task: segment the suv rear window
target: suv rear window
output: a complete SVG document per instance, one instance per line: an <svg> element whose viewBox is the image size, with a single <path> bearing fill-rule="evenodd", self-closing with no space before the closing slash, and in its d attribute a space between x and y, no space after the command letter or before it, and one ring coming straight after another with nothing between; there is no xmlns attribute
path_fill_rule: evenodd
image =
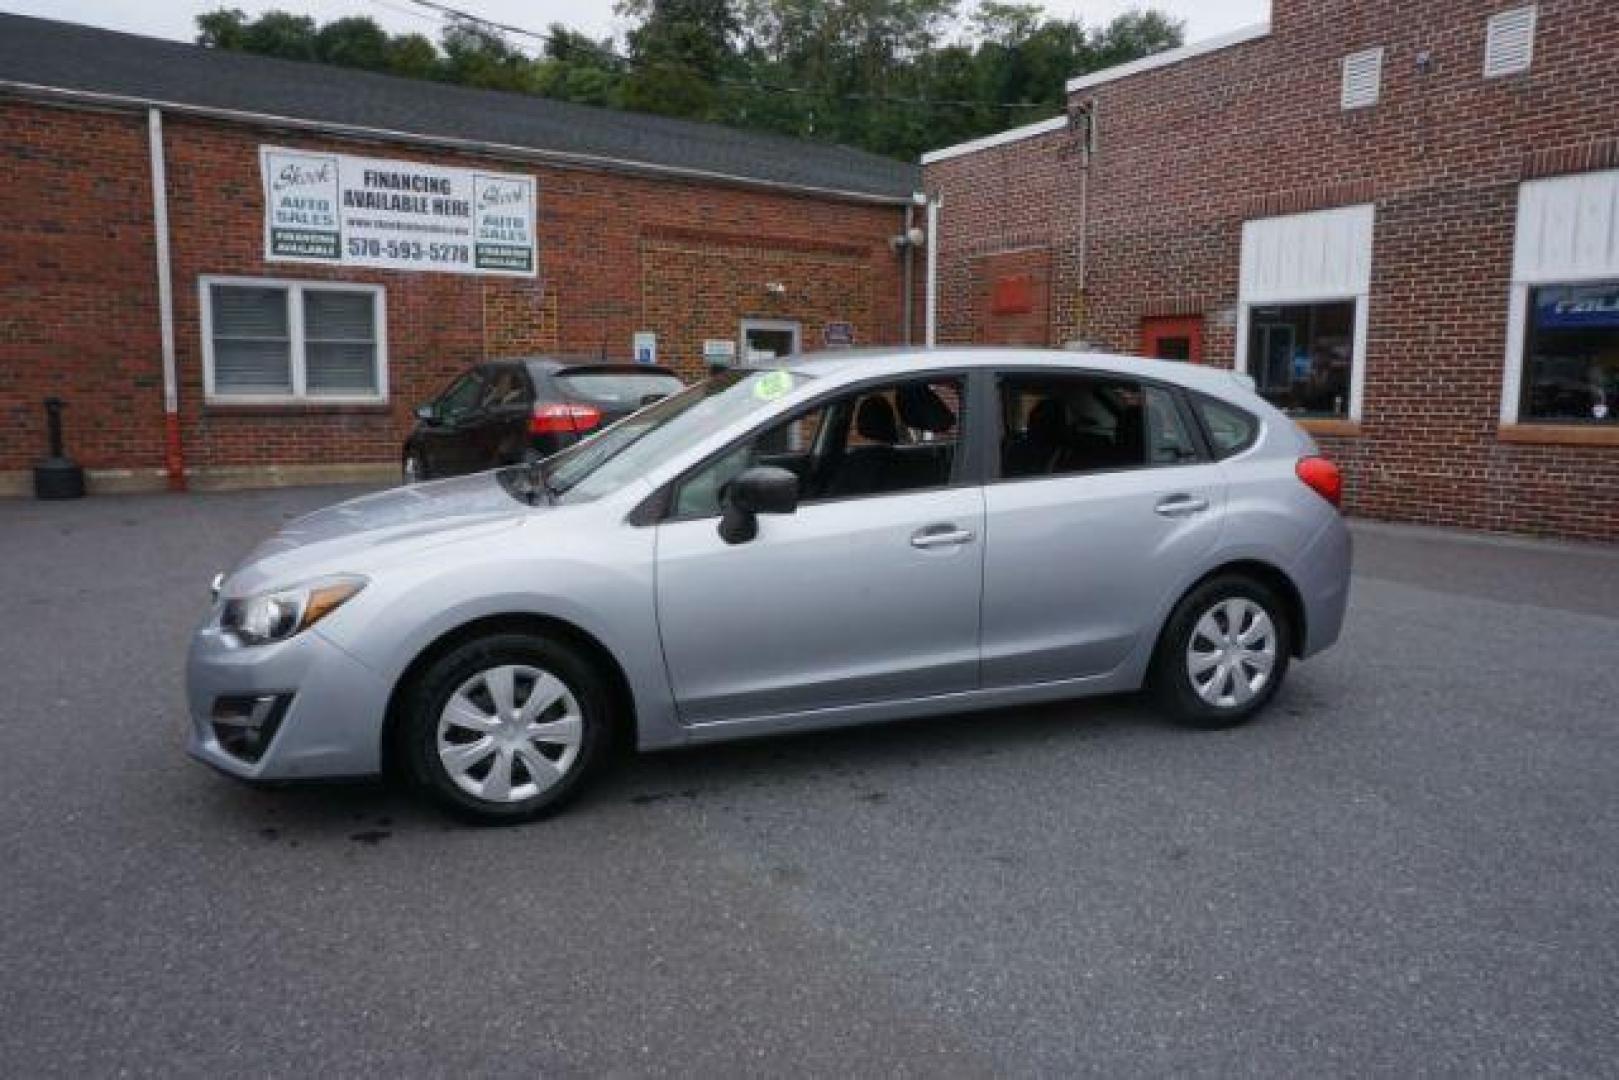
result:
<svg viewBox="0 0 1619 1080"><path fill-rule="evenodd" d="M658 372L580 372L555 376L556 385L570 399L596 405L619 409L636 408L677 392L684 386L679 379L671 375Z"/></svg>
<svg viewBox="0 0 1619 1080"><path fill-rule="evenodd" d="M1216 458L1223 459L1247 449L1257 437L1258 421L1253 415L1237 407L1216 399L1199 394L1192 394L1192 403L1209 438L1210 444Z"/></svg>

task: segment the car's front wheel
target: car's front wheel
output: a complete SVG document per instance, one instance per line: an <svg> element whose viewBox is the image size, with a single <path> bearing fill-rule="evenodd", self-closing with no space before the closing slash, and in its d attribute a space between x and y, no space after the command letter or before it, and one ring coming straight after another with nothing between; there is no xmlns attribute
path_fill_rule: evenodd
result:
<svg viewBox="0 0 1619 1080"><path fill-rule="evenodd" d="M1291 633L1285 606L1269 586L1246 576L1228 575L1207 580L1186 595L1172 613L1161 636L1150 679L1150 688L1162 708L1177 722L1202 729L1234 726L1255 714L1271 700L1285 676L1289 660Z"/></svg>
<svg viewBox="0 0 1619 1080"><path fill-rule="evenodd" d="M564 640L505 632L458 645L430 665L415 684L407 701L404 754L415 784L451 812L485 823L512 823L531 820L556 810L575 794L606 753L614 697L591 660Z"/></svg>

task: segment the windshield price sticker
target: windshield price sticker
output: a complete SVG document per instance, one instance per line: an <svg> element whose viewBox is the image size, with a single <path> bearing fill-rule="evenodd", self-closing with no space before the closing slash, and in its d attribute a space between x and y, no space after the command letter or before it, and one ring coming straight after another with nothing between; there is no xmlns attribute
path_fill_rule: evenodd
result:
<svg viewBox="0 0 1619 1080"><path fill-rule="evenodd" d="M774 400L790 392L793 387L793 378L789 372L781 370L764 373L754 385L754 395L761 400L766 401Z"/></svg>

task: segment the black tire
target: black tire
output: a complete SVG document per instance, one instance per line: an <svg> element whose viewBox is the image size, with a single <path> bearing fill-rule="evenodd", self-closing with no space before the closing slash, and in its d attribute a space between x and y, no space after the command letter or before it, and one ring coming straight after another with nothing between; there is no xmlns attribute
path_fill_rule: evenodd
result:
<svg viewBox="0 0 1619 1080"><path fill-rule="evenodd" d="M482 824L514 824L538 819L563 807L607 758L615 722L616 696L592 659L563 639L520 633L500 633L466 642L438 658L416 679L405 700L398 752L412 785L457 817ZM562 775L527 798L493 802L463 789L439 755L440 719L451 698L483 673L506 666L539 670L558 679L578 706L580 735L572 758L560 750L560 758L568 762ZM508 765L514 797L523 779L538 786L540 780L518 761ZM521 705L523 690L520 682L513 701ZM473 783L473 777L463 773L463 781Z"/></svg>
<svg viewBox="0 0 1619 1080"><path fill-rule="evenodd" d="M1258 580L1242 575L1224 575L1206 580L1183 597L1172 612L1160 636L1148 680L1149 690L1159 708L1172 720L1184 726L1206 730L1228 728L1250 719L1268 704L1286 677L1293 640L1287 607L1273 589ZM1226 693L1216 689L1209 691L1224 701L1207 701L1194 681L1188 656L1196 633L1199 645L1215 645L1198 631L1199 622L1229 601L1248 602L1263 610L1273 629L1274 658L1267 677L1245 700L1238 700L1237 678L1245 676L1251 683L1259 669L1242 660L1229 675L1219 677ZM1220 615L1215 615L1217 627L1225 624ZM1217 652L1217 647L1200 651Z"/></svg>

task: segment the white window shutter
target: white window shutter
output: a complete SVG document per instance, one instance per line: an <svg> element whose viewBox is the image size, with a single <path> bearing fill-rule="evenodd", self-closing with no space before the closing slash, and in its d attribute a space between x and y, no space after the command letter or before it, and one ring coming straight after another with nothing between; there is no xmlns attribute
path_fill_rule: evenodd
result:
<svg viewBox="0 0 1619 1080"><path fill-rule="evenodd" d="M1526 71L1531 67L1537 11L1537 7L1531 5L1497 13L1488 20L1484 64L1484 77L1491 78Z"/></svg>
<svg viewBox="0 0 1619 1080"><path fill-rule="evenodd" d="M1351 54L1342 59L1341 107L1346 110L1368 107L1375 104L1379 100L1381 69L1384 50L1380 47Z"/></svg>

